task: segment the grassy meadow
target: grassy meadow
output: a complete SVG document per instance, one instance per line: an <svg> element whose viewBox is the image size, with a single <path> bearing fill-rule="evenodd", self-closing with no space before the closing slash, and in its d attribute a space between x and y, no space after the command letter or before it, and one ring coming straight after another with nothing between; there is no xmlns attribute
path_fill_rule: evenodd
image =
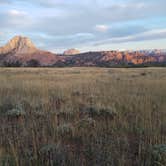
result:
<svg viewBox="0 0 166 166"><path fill-rule="evenodd" d="M125 69L121 68L117 69L109 68L0 68L0 166L162 166L166 165L166 68L141 68Z"/></svg>

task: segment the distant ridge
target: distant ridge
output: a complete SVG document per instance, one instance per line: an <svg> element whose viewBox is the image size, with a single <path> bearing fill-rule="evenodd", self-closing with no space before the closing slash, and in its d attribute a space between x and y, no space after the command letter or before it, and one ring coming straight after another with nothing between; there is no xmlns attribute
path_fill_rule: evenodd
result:
<svg viewBox="0 0 166 166"><path fill-rule="evenodd" d="M64 54L56 54L46 51L38 49L29 38L21 36L16 36L10 40L6 45L0 48L0 66L30 66L34 67L39 66L55 66L59 67L74 66L87 66L110 67L123 67L132 66L132 67L140 65L150 65L155 66L162 65L166 66L166 51L162 50L151 50L129 51L104 51L92 52L80 53L79 50L74 49L70 49L64 52ZM73 54L75 56L69 56Z"/></svg>
<svg viewBox="0 0 166 166"><path fill-rule="evenodd" d="M64 51L64 53L62 54L67 55L73 55L80 54L80 51L76 49L71 49Z"/></svg>

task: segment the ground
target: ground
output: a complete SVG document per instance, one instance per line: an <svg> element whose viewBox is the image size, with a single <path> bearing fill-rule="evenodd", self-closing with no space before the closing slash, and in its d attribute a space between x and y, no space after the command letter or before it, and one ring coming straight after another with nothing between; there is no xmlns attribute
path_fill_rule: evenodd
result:
<svg viewBox="0 0 166 166"><path fill-rule="evenodd" d="M149 166L157 164L164 165L166 152L160 154L161 150L153 152L156 147L162 148L166 146L166 68L83 68L0 68L0 118L1 122L0 129L0 165L6 164L11 165L71 165L73 166L78 165L87 166L91 165L98 166L116 165L119 166L138 166L142 165Z"/></svg>

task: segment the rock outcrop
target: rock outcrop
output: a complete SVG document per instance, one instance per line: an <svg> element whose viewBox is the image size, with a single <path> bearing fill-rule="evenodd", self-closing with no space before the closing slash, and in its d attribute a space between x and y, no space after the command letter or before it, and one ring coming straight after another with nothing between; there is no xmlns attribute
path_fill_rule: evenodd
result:
<svg viewBox="0 0 166 166"><path fill-rule="evenodd" d="M22 66L27 66L28 63L29 65L29 61L33 60L37 61L40 66L48 66L52 65L58 61L59 61L64 58L59 56L58 56L50 52L41 50L37 48L29 38L21 36L16 36L10 40L5 46L1 47L0 48L0 65L3 65L4 63L10 66L10 64L12 65L19 62Z"/></svg>
<svg viewBox="0 0 166 166"><path fill-rule="evenodd" d="M28 62L32 62L41 66L93 66L112 67L132 65L153 64L157 65L159 64L166 65L166 51L158 50L154 50L126 51L104 51L92 52L80 53L79 50L73 49L72 49L65 51L63 55L59 55L51 53L51 52L40 50L37 48L35 46L29 38L20 36L16 36L8 42L5 46L1 47L0 48L0 66L3 66L5 63L5 66L11 66L21 64L21 66L27 66L27 64L32 64ZM75 56L70 56L73 55Z"/></svg>
<svg viewBox="0 0 166 166"><path fill-rule="evenodd" d="M65 51L64 51L63 55L73 55L80 54L80 51L76 49L70 49Z"/></svg>
<svg viewBox="0 0 166 166"><path fill-rule="evenodd" d="M22 54L26 53L27 54L36 52L38 50L34 45L29 38L20 36L16 36L10 40L5 46L1 47L0 48L0 54L10 54L8 53L15 54Z"/></svg>

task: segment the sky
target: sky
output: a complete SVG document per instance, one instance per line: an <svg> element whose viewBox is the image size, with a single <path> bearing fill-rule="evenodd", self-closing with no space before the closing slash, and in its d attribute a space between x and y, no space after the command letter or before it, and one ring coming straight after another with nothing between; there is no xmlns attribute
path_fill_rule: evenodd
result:
<svg viewBox="0 0 166 166"><path fill-rule="evenodd" d="M4 45L9 40L16 35L28 36L35 44L38 48L48 50L54 52L62 52L67 49L74 48L81 50L82 52L86 51L105 50L125 50L160 49L166 49L166 0L0 0L0 46Z"/></svg>

